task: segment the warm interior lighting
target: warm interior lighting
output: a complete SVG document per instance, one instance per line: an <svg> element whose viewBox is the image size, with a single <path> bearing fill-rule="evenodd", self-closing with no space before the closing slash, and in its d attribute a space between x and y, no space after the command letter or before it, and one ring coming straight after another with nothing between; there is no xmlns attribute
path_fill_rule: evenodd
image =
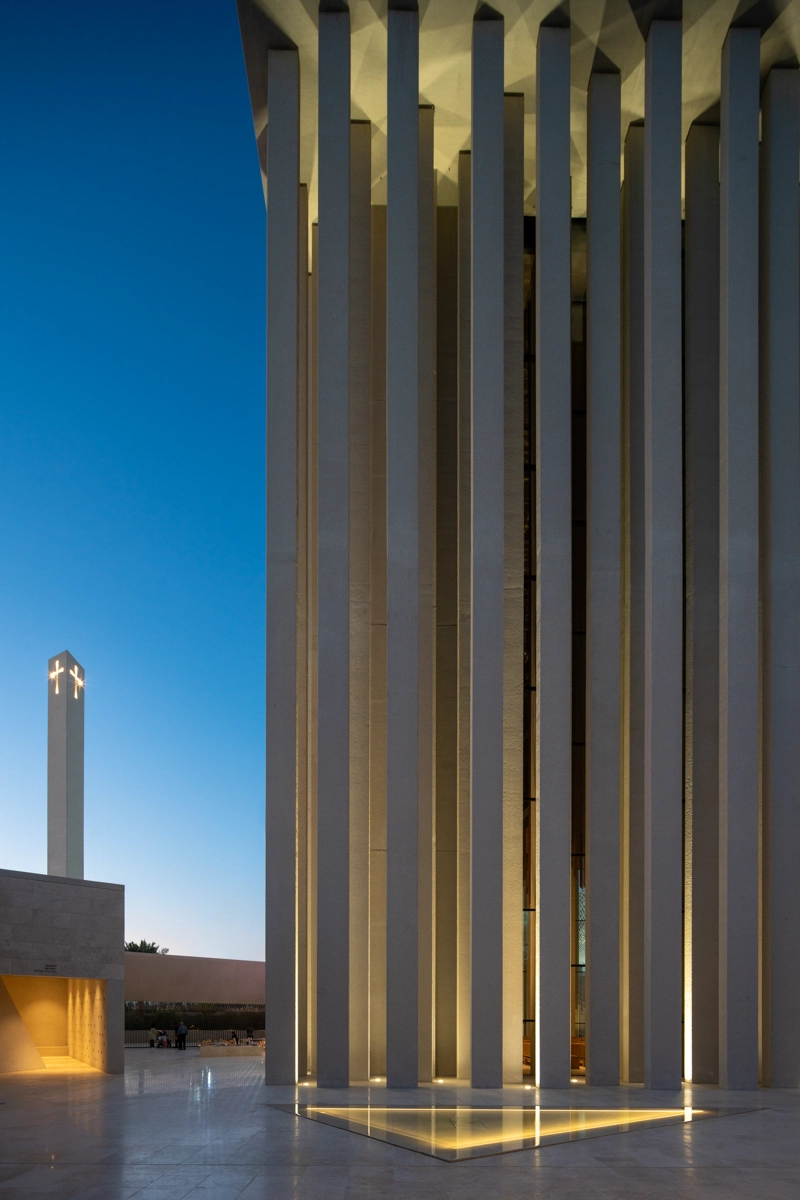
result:
<svg viewBox="0 0 800 1200"><path fill-rule="evenodd" d="M82 1061L70 1056L59 1055L61 1056L42 1056L47 1072L52 1073L69 1075L74 1074L103 1074L100 1070Z"/></svg>
<svg viewBox="0 0 800 1200"><path fill-rule="evenodd" d="M54 671L49 672L49 678L55 681L55 694L59 694L59 675L64 672L64 668L60 666L60 661L56 659Z"/></svg>
<svg viewBox="0 0 800 1200"><path fill-rule="evenodd" d="M288 1110L317 1121L451 1161L477 1156L624 1131L635 1127L678 1123L691 1119L692 1109L646 1109L554 1108L526 1107L476 1108L457 1106L394 1107L372 1106L298 1106Z"/></svg>

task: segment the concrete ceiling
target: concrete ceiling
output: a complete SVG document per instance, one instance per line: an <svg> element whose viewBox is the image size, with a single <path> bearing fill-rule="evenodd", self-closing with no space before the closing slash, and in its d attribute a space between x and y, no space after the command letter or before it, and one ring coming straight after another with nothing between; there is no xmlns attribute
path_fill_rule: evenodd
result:
<svg viewBox="0 0 800 1200"><path fill-rule="evenodd" d="M573 216L585 215L586 100L589 77L595 62L620 71L622 82L622 140L630 122L644 117L644 35L652 16L675 16L681 11L654 0L570 0L569 11L571 30L571 109ZM776 64L795 65L800 49L800 0L683 0L683 135L698 117L715 120L720 88L720 55L725 35L733 20L759 25L762 30L761 73ZM470 146L470 45L476 0L420 0L420 102L435 106L435 164L440 204L456 204L457 154ZM295 45L299 52L301 84L301 180L309 185L309 220L316 219L317 35L318 0L237 0L257 139L262 148L266 123L266 48ZM387 0L350 0L352 60L352 117L372 121L373 204L385 203ZM492 0L505 22L505 90L525 93L525 212L535 213L535 129L534 116L536 39L540 22L554 10L553 0Z"/></svg>

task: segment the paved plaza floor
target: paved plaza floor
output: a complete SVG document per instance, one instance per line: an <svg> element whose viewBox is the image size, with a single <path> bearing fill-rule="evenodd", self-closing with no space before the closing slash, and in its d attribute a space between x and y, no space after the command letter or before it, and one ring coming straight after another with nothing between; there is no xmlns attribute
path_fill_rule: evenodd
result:
<svg viewBox="0 0 800 1200"><path fill-rule="evenodd" d="M701 1197L710 1200L798 1200L800 1196L800 1091L721 1092L715 1088L686 1087L680 1094L646 1093L642 1088L592 1089L577 1085L562 1093L509 1088L493 1093L444 1084L408 1093L377 1087L324 1092L311 1088L266 1088L263 1083L263 1059L201 1060L197 1051L127 1050L125 1077L109 1077L68 1062L49 1070L0 1078L0 1200L37 1197L70 1200L298 1200L431 1200L593 1200L678 1200ZM688 1106L755 1110L739 1114L626 1132L452 1163L300 1117L274 1106L292 1104L295 1099L306 1105L537 1105L549 1108L682 1108Z"/></svg>

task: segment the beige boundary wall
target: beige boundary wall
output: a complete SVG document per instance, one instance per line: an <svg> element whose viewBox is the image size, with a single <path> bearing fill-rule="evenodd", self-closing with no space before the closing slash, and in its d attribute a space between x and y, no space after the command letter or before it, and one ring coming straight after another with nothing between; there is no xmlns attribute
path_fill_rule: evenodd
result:
<svg viewBox="0 0 800 1200"><path fill-rule="evenodd" d="M199 1003L265 1004L265 964L258 961L124 952L125 1001L165 1001Z"/></svg>

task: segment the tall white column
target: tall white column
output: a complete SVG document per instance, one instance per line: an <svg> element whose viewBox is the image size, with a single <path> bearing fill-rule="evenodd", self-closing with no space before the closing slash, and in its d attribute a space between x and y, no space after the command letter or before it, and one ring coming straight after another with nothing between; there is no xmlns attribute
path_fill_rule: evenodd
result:
<svg viewBox="0 0 800 1200"><path fill-rule="evenodd" d="M566 1087L570 1076L570 1007L571 646L571 217L570 194L570 29L541 26L537 46L536 95L536 465L537 548L536 721L536 1083L543 1087Z"/></svg>
<svg viewBox="0 0 800 1200"><path fill-rule="evenodd" d="M372 128L369 121L353 121L350 126L350 302L349 325L350 351L349 374L350 398L349 425L350 448L349 475L350 547L350 858L349 891L350 915L349 946L350 997L349 1028L350 1079L365 1080L369 1074L369 665L370 634L370 402L371 140Z"/></svg>
<svg viewBox="0 0 800 1200"><path fill-rule="evenodd" d="M437 499L436 587L436 779L435 789L436 911L436 1075L451 1078L457 1075L456 1047L458 934L457 913L457 755L458 577L457 573L458 527L458 208L441 205L437 211L437 315L436 338L437 370L437 454L436 477Z"/></svg>
<svg viewBox="0 0 800 1200"><path fill-rule="evenodd" d="M308 527L309 492L308 471L308 188L302 183L299 190L298 235L298 383L297 406L297 636L296 664L297 746L297 815L297 1003L298 1077L302 1079L308 1072L308 795L308 743L309 739L308 672L309 650L308 574L309 558Z"/></svg>
<svg viewBox="0 0 800 1200"><path fill-rule="evenodd" d="M503 20L493 16L474 20L472 54L472 229L471 242L472 300L471 342L472 440L471 794L471 1082L473 1087L501 1087L503 1082L503 684L504 652L504 167Z"/></svg>
<svg viewBox="0 0 800 1200"><path fill-rule="evenodd" d="M523 992L522 857L523 835L524 594L525 461L524 455L524 94L506 94L504 100L504 531L503 802L503 1082L522 1083Z"/></svg>
<svg viewBox="0 0 800 1200"><path fill-rule="evenodd" d="M682 1077L682 792L683 788L682 671L683 562L682 557L681 205L681 24L673 21L653 21L646 41L644 210L645 244L644 320L645 324L645 785L645 890L644 1083L648 1088L679 1088Z"/></svg>
<svg viewBox="0 0 800 1200"><path fill-rule="evenodd" d="M619 74L592 74L588 94L587 219L587 535L586 762L586 846L587 880L586 942L586 1073L590 1085L618 1084L620 1075L620 731L621 565L620 561L621 459L620 86Z"/></svg>
<svg viewBox="0 0 800 1200"><path fill-rule="evenodd" d="M758 472L758 214L760 30L754 28L730 29L722 52L720 176L720 592L719 890L719 1085L734 1091L758 1086L758 796L759 753Z"/></svg>
<svg viewBox="0 0 800 1200"><path fill-rule="evenodd" d="M798 159L800 148L800 75L796 70L774 69L768 75L762 99L760 289L760 334L762 577L762 893L763 915L762 1014L762 1082L773 1087L797 1087L800 1076L800 1039L797 1035L797 998L800 993L800 875L797 857L800 840L800 758L797 739L800 726L800 475L800 356L797 333L800 328Z"/></svg>
<svg viewBox="0 0 800 1200"><path fill-rule="evenodd" d="M644 126L631 124L626 137L623 197L623 585L623 778L621 948L622 1024L621 1075L625 1082L643 1081L644 959L644 558L645 529L644 512Z"/></svg>
<svg viewBox="0 0 800 1200"><path fill-rule="evenodd" d="M349 338L350 238L350 21L348 10L319 13L319 184L318 377L318 721L317 1076L320 1086L347 1086L349 1081L349 702L350 587L349 582L349 403L350 369Z"/></svg>
<svg viewBox="0 0 800 1200"><path fill-rule="evenodd" d="M457 569L458 585L457 840L457 1074L459 1079L469 1079L471 1044L470 1021L471 987L470 946L470 808L471 582L471 529L472 515L471 492L471 267L471 153L461 151L458 162L458 414L458 471L458 532Z"/></svg>
<svg viewBox="0 0 800 1200"><path fill-rule="evenodd" d="M434 927L435 853L434 804L436 645L436 231L436 192L434 162L434 108L427 104L419 107L419 395L418 441L419 469L419 754L418 889L419 913L419 1045L418 1082L431 1082L434 1069Z"/></svg>
<svg viewBox="0 0 800 1200"><path fill-rule="evenodd" d="M84 879L84 669L67 650L48 661L48 762L47 785L48 815L48 874Z"/></svg>
<svg viewBox="0 0 800 1200"><path fill-rule="evenodd" d="M684 936L684 1076L696 1083L718 1082L719 752L719 406L719 126L693 124L685 143L684 394L685 520L685 755Z"/></svg>
<svg viewBox="0 0 800 1200"><path fill-rule="evenodd" d="M370 1077L384 1076L386 1071L386 859L386 798L387 704L386 681L387 625L386 351L386 252L387 214L385 205L373 205L371 212L371 353L370 412L370 822L370 887L369 891L370 937Z"/></svg>
<svg viewBox="0 0 800 1200"><path fill-rule="evenodd" d="M298 212L299 161L299 65L296 51L271 50L267 51L269 128L267 147L268 205L267 240L267 609L266 668L266 922L265 965L267 984L265 1003L266 1052L264 1073L269 1084L293 1084L297 1079L296 990L296 599L297 577L296 466L298 363Z"/></svg>
<svg viewBox="0 0 800 1200"><path fill-rule="evenodd" d="M388 17L387 209L387 719L387 1085L411 1087L418 1083L418 964L419 942L418 883L419 546L418 517L418 348L419 344L418 287L419 228L418 152L418 69L419 12L390 7Z"/></svg>

